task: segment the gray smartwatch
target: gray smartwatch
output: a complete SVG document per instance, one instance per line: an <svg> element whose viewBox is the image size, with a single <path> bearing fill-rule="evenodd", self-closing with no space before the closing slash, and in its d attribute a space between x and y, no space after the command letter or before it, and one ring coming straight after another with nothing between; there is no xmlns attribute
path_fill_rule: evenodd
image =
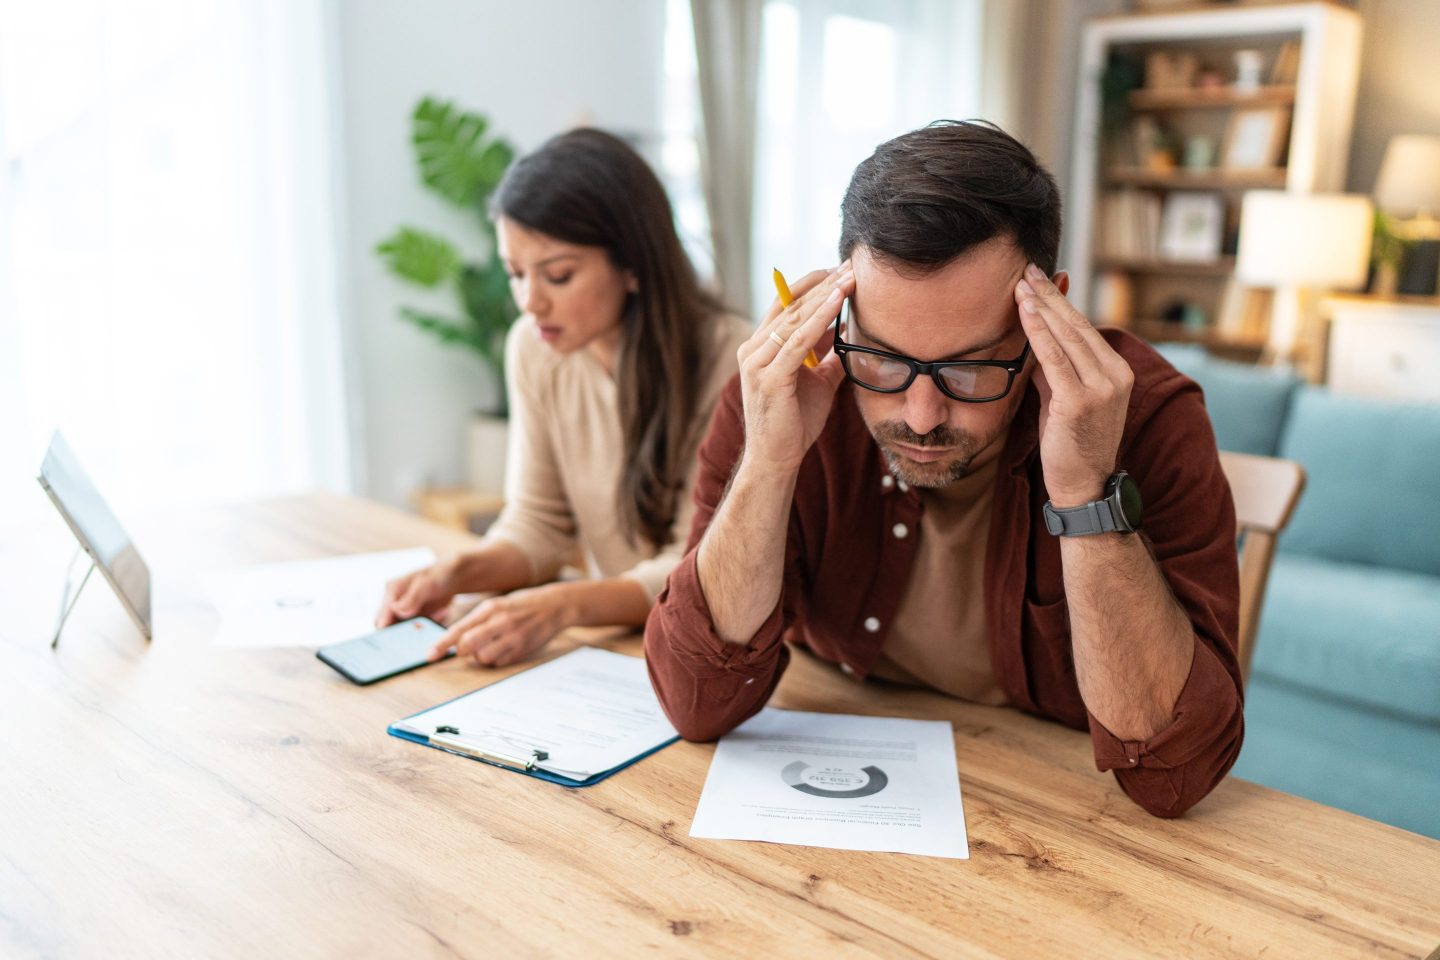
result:
<svg viewBox="0 0 1440 960"><path fill-rule="evenodd" d="M1049 501L1042 507L1046 528L1050 534L1060 536L1082 536L1110 532L1134 533L1141 527L1142 505L1138 486L1126 471L1118 471L1108 479L1102 499L1070 508L1055 508Z"/></svg>

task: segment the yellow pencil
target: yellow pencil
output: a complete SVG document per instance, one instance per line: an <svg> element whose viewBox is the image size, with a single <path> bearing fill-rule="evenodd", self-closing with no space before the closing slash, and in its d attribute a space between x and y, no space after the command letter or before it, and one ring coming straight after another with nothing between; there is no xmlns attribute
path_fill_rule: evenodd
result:
<svg viewBox="0 0 1440 960"><path fill-rule="evenodd" d="M773 271L773 279L777 293L783 308L788 308L794 301L793 296L783 275L776 267ZM804 359L805 366L815 369L819 364L819 359L812 348Z"/></svg>

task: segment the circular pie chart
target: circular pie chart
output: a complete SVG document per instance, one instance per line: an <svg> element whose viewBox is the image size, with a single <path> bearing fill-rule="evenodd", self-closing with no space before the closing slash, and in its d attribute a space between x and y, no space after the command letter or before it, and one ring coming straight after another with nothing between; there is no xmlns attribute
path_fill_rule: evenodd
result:
<svg viewBox="0 0 1440 960"><path fill-rule="evenodd" d="M801 761L794 761L782 769L781 776L785 783L797 790L812 796L839 799L859 798L877 794L888 785L888 777L882 769L873 765L860 768L826 766L816 767Z"/></svg>

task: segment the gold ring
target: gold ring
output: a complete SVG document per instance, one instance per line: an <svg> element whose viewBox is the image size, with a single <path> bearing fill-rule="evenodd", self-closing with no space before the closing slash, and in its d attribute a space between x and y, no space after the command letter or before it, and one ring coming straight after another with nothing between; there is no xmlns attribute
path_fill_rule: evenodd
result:
<svg viewBox="0 0 1440 960"><path fill-rule="evenodd" d="M786 338L780 336L776 331L772 330L769 335L769 339L773 341L780 347L784 347L786 342Z"/></svg>

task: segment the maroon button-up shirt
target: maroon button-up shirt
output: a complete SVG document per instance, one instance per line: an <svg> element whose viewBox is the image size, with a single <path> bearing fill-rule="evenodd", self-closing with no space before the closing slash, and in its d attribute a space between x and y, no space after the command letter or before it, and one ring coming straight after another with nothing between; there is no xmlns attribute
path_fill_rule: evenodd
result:
<svg viewBox="0 0 1440 960"><path fill-rule="evenodd" d="M1143 342L1122 330L1104 330L1105 339L1130 363L1135 375L1118 461L1137 481L1144 501L1143 532L1166 580L1194 626L1194 662L1168 725L1147 741L1117 739L1087 711L1076 681L1059 543L1044 527L1041 509L1047 498L1038 446L1039 395L1031 384L1017 412L997 473L992 520L986 547L985 597L988 641L996 681L1014 706L1090 732L1098 768L1114 771L1122 789L1144 809L1159 816L1178 816L1206 795L1223 777L1238 756L1243 734L1242 689L1236 651L1239 586L1234 508L1200 390ZM887 463L860 416L850 383L842 384L823 432L801 465L790 517L781 600L748 645L728 644L717 635L696 571L696 547L712 519L742 451L744 423L738 376L727 385L699 453L695 519L686 553L648 619L644 646L655 691L674 726L688 740L714 740L761 710L789 661L786 636L863 680L880 652L914 562L923 506L918 495L890 479ZM1115 642L1144 643L1144 637L1127 636Z"/></svg>

